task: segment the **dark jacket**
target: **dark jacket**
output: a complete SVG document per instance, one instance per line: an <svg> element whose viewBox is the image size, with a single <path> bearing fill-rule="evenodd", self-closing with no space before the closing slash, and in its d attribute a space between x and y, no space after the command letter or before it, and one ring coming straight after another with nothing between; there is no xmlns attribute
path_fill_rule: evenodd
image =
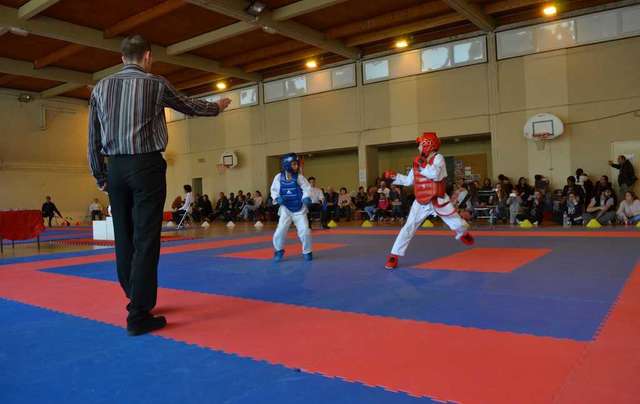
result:
<svg viewBox="0 0 640 404"><path fill-rule="evenodd" d="M634 184L637 179L632 163L626 159L622 165L618 164L611 164L611 166L619 170L618 181L618 185L626 185L630 187Z"/></svg>

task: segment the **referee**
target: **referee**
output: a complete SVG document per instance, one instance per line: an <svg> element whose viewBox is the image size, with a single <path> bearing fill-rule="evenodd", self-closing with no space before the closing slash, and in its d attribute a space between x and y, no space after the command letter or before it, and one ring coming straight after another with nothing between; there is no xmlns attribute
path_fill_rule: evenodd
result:
<svg viewBox="0 0 640 404"><path fill-rule="evenodd" d="M150 311L156 306L157 290L157 267L159 259L161 230L166 193L166 163L161 154L167 146L168 136L164 112L165 106L177 110L187 115L216 116L229 105L230 100L226 98L214 103L191 99L177 92L166 79L149 73L153 62L150 44L142 36L136 35L124 39L121 45L122 59L124 66L121 71L102 80L93 89L90 100L88 156L91 169L99 188L109 194L113 219L118 279L129 301L128 305L127 330L129 335L140 335L165 327L166 319L162 316L153 316Z"/></svg>

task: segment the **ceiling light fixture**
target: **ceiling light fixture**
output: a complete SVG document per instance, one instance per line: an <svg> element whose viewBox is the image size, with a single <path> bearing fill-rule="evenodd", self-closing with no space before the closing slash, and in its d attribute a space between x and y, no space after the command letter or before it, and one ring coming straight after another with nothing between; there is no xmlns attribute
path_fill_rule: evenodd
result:
<svg viewBox="0 0 640 404"><path fill-rule="evenodd" d="M398 48L405 48L409 45L407 40L405 39L400 39L395 42L395 47Z"/></svg>
<svg viewBox="0 0 640 404"><path fill-rule="evenodd" d="M543 8L543 14L546 16L555 16L557 13L557 9L555 5L548 5Z"/></svg>
<svg viewBox="0 0 640 404"><path fill-rule="evenodd" d="M223 90L227 88L227 86L225 82L219 82L216 84L216 88L219 90Z"/></svg>
<svg viewBox="0 0 640 404"><path fill-rule="evenodd" d="M265 9L266 5L260 1L254 0L249 5L245 10L246 13L254 17L258 17Z"/></svg>
<svg viewBox="0 0 640 404"><path fill-rule="evenodd" d="M311 59L306 62L305 65L307 68L312 69L317 68L318 65L316 60L315 59Z"/></svg>

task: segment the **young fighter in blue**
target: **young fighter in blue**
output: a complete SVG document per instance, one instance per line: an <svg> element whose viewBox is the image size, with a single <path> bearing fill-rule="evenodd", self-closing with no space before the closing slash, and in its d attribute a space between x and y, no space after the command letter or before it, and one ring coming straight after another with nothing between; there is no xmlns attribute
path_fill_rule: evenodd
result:
<svg viewBox="0 0 640 404"><path fill-rule="evenodd" d="M292 222L295 224L302 247L303 256L306 261L312 261L312 252L311 233L307 217L308 207L311 203L309 196L311 186L305 177L298 173L299 167L299 159L295 153L289 153L281 158L281 172L275 175L271 188L271 196L274 202L279 205L279 222L273 237L273 242L275 250L274 261L278 262L282 260L285 252L284 246L288 230Z"/></svg>

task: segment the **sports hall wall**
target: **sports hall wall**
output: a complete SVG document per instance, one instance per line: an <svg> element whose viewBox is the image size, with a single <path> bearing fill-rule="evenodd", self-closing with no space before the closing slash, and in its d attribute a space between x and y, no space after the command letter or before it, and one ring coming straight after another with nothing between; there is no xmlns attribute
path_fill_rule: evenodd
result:
<svg viewBox="0 0 640 404"><path fill-rule="evenodd" d="M46 195L51 195L63 215L82 220L88 213L88 205L94 197L100 198L102 202L106 202L106 196L97 190L95 182L89 173L86 156L87 132L87 113L86 102L81 100L61 99L41 101L37 100L27 103L17 102L19 92L0 89L0 209L40 209Z"/></svg>
<svg viewBox="0 0 640 404"><path fill-rule="evenodd" d="M420 131L435 130L443 137L462 137L466 135L491 134L491 170L494 177L501 173L514 177L539 173L549 176L556 187L563 184L567 176L579 166L594 175L610 173L607 162L611 157L611 141L640 140L640 118L637 113L624 113L640 109L640 36L603 43L496 61L489 56L489 63L430 73L229 111L217 118L186 119L169 124L170 142L166 155L168 162L168 204L192 178L203 177L203 191L211 195L224 191L266 189L274 173L267 169L267 158L291 151L313 153L325 150L358 150L350 159L357 159L358 172L353 174L357 180L371 180L379 170L386 154L377 151L378 145L412 142ZM46 131L39 129L42 102L17 103L15 91L1 90L0 103L0 208L39 207L45 194L51 194L64 214L85 215L86 206L91 198L99 195L86 166L86 103L63 99L47 100L44 104L75 112L49 112ZM565 135L547 144L542 152L522 137L522 129L527 118L539 112L554 113L567 123ZM321 186L347 186L343 164L329 165L330 154L322 157L327 171L318 179ZM224 150L236 151L240 159L240 166L219 175L215 167L219 157Z"/></svg>
<svg viewBox="0 0 640 404"><path fill-rule="evenodd" d="M324 150L357 149L358 167L370 181L386 159L384 151L377 153L374 146L413 141L420 131L434 130L446 138L490 133L492 151L489 166L494 178L501 172L511 177L547 175L556 187L564 184L566 177L580 167L595 175L610 173L607 162L611 157L611 141L640 139L640 117L633 113L621 114L640 108L640 38L636 37L598 44L555 51L409 77L297 98L226 112L222 118L200 118L171 123L169 195L179 194L181 184L189 182L192 177L203 177L204 191L210 193L243 189L267 189L274 167L267 171L267 157L289 152L316 152ZM565 134L539 150L521 135L525 121L537 112L549 112L558 116L567 124ZM349 186L340 165L324 164L326 171L319 179L320 186ZM239 154L240 166L221 175L214 168L223 150L232 150Z"/></svg>

